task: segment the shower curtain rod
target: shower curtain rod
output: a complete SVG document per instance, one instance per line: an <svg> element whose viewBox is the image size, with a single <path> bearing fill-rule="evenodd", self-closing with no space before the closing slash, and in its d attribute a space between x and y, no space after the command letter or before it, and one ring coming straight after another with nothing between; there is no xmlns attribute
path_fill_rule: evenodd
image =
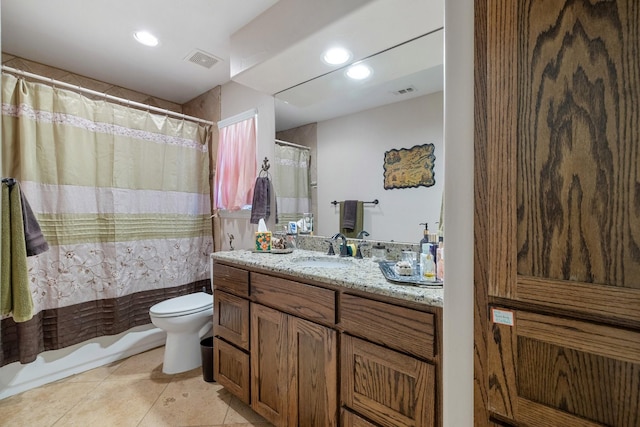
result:
<svg viewBox="0 0 640 427"><path fill-rule="evenodd" d="M275 142L282 145L292 146L298 148L308 150L310 150L310 147L305 146L289 142L277 139L275 139Z"/></svg>
<svg viewBox="0 0 640 427"><path fill-rule="evenodd" d="M166 115L175 117L194 122L210 125L215 125L214 122L183 114L145 104L106 94L76 85L74 85L60 81L3 65L1 70L11 73L30 78L46 82L56 86L67 88L89 94L102 97L108 100L112 101L146 110L152 111Z"/></svg>

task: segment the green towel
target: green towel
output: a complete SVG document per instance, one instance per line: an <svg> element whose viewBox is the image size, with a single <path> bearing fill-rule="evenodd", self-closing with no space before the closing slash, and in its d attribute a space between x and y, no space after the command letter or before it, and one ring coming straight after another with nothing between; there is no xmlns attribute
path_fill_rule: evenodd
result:
<svg viewBox="0 0 640 427"><path fill-rule="evenodd" d="M358 233L363 230L363 210L363 201L358 201L357 205L355 226L353 230L348 230L343 227L344 209L344 202L339 202L340 210L339 214L340 222L340 232L348 238L356 238Z"/></svg>
<svg viewBox="0 0 640 427"><path fill-rule="evenodd" d="M10 187L3 182L2 187L2 215L0 232L1 236L1 261L0 294L0 314L5 315L12 313L14 322L25 322L33 318L33 304L28 277L26 247L19 183Z"/></svg>

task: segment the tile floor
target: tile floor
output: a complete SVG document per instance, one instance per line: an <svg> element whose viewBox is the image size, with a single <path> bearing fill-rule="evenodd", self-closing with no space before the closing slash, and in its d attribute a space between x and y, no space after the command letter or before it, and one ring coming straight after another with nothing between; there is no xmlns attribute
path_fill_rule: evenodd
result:
<svg viewBox="0 0 640 427"><path fill-rule="evenodd" d="M65 379L0 400L0 426L22 427L113 426L119 427L134 426L144 427L185 426L270 427L271 425L216 383L204 382L201 367L181 374L169 375L161 373L164 346Z"/></svg>

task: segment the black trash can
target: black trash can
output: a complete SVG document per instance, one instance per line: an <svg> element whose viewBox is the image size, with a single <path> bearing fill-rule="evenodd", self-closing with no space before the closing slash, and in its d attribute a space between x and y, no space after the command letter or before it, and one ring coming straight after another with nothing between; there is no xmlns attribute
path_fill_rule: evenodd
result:
<svg viewBox="0 0 640 427"><path fill-rule="evenodd" d="M213 376L214 365L213 360L214 356L213 341L213 337L207 337L209 338L202 339L200 343L201 349L202 371L204 381L209 382L214 382L214 374Z"/></svg>

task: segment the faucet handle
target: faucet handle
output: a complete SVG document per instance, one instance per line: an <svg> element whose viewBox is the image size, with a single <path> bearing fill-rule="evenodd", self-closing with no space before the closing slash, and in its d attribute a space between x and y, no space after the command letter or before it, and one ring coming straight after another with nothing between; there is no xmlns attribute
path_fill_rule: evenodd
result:
<svg viewBox="0 0 640 427"><path fill-rule="evenodd" d="M333 246L333 241L331 240L325 240L325 242L329 243L329 248L327 254L328 255L335 255L334 249Z"/></svg>
<svg viewBox="0 0 640 427"><path fill-rule="evenodd" d="M365 242L364 240L361 240L357 247L357 252L356 250L355 258L359 259L363 259L363 255L361 251L361 248L370 246L370 244Z"/></svg>

